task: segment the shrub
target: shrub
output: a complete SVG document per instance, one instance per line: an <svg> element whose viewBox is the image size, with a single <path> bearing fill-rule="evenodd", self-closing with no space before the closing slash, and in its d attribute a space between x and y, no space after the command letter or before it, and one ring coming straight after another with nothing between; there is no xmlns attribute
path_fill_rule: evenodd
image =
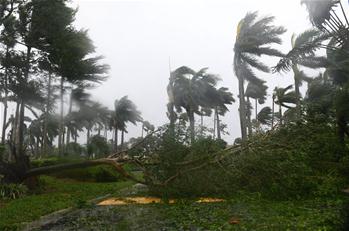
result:
<svg viewBox="0 0 349 231"><path fill-rule="evenodd" d="M21 184L1 184L0 187L0 198L3 199L15 199L19 198L23 196L28 192L28 189L25 185Z"/></svg>

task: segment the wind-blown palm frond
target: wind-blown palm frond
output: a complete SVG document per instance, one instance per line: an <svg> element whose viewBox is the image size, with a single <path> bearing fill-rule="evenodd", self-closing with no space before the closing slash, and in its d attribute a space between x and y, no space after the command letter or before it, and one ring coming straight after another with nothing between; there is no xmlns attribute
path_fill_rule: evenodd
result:
<svg viewBox="0 0 349 231"><path fill-rule="evenodd" d="M331 37L327 34L314 29L311 29L304 32L295 38L293 36L292 43L292 48L278 63L274 68L273 66L273 72L279 72L283 71L286 72L290 70L293 64L298 64L303 65L309 67L325 67L327 63L325 57L316 57L315 52L321 48L324 47L323 42L329 39Z"/></svg>
<svg viewBox="0 0 349 231"><path fill-rule="evenodd" d="M269 125L271 124L272 116L272 111L270 107L265 107L260 110L260 111L257 115L257 121L262 124L265 125Z"/></svg>

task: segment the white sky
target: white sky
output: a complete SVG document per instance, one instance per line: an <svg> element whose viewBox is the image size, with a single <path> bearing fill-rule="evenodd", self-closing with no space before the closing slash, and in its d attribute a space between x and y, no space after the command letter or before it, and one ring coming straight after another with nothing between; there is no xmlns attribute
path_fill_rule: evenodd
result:
<svg viewBox="0 0 349 231"><path fill-rule="evenodd" d="M284 26L288 29L287 33L283 36L284 44L278 47L285 52L290 49L290 38L293 33L300 33L311 26L307 18L305 7L300 5L300 0L227 0L188 0L184 1L174 0L148 0L128 1L74 0L73 4L79 7L76 19L76 27L89 29L89 34L97 48L97 53L105 56L105 62L111 66L109 80L93 91L94 98L111 108L115 99L128 95L130 99L134 101L142 113L143 118L156 125L161 125L168 122L166 115L166 106L167 100L166 87L169 76L169 57L171 57L171 65L172 69L185 65L197 70L204 67L209 67L209 72L217 74L222 78L220 85L228 87L237 99L238 91L237 80L233 73L232 64L236 27L239 21L249 11L259 11L260 15L272 15L276 17L275 24ZM222 121L228 124L230 135L224 138L230 143L236 138L240 136L238 112L238 103L235 103ZM270 94L275 86L286 86L293 83L292 74L282 75L257 73L260 77L267 81ZM141 127L130 126L126 138L140 135ZM276 64L277 59L265 58L266 62L272 66ZM205 118L206 126L213 126L213 118ZM270 101L259 107L270 106L271 102Z"/></svg>

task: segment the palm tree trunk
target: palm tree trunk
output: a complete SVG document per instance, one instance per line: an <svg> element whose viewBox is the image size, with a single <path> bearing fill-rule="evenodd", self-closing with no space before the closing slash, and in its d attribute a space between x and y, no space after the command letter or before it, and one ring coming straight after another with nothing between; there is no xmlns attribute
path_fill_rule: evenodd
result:
<svg viewBox="0 0 349 231"><path fill-rule="evenodd" d="M255 99L255 118L257 122L258 112L258 101L259 100Z"/></svg>
<svg viewBox="0 0 349 231"><path fill-rule="evenodd" d="M216 133L216 121L217 115L216 117L217 112L217 108L216 106L214 113L214 119L213 123L214 121L213 135L213 139L215 139Z"/></svg>
<svg viewBox="0 0 349 231"><path fill-rule="evenodd" d="M298 75L299 77L299 71L297 65L293 64L292 67L294 74L295 87L296 99L296 118L298 121L301 117L301 101L300 86L300 81Z"/></svg>
<svg viewBox="0 0 349 231"><path fill-rule="evenodd" d="M63 132L64 120L63 116L64 110L64 104L63 99L64 91L63 87L64 82L64 78L62 77L61 76L60 87L60 102L61 106L60 111L60 116L59 133L58 141L59 155L62 156L63 156L63 148L62 146L63 142L62 137L63 139Z"/></svg>
<svg viewBox="0 0 349 231"><path fill-rule="evenodd" d="M122 130L121 133L121 149L120 147L121 151L123 151L124 145L124 130Z"/></svg>
<svg viewBox="0 0 349 231"><path fill-rule="evenodd" d="M169 110L170 124L169 128L170 136L170 137L174 138L175 132L175 120L176 120L175 118L174 105L173 103L169 103L169 107L168 105Z"/></svg>
<svg viewBox="0 0 349 231"><path fill-rule="evenodd" d="M246 114L246 105L244 93L244 83L242 78L240 77L238 77L239 85L239 109L240 119L241 135L242 141L246 141L247 137Z"/></svg>
<svg viewBox="0 0 349 231"><path fill-rule="evenodd" d="M91 129L87 128L87 137L86 144L89 145L90 139L90 130Z"/></svg>
<svg viewBox="0 0 349 231"><path fill-rule="evenodd" d="M52 74L50 70L48 77L49 77L48 81L47 98L45 112L44 120L43 137L43 149L42 154L47 155L47 150L48 136L47 132L48 126L48 119L50 107L51 92L51 88Z"/></svg>
<svg viewBox="0 0 349 231"><path fill-rule="evenodd" d="M1 143L3 144L5 143L6 135L6 131L7 115L8 105L7 101L8 93L8 68L5 68L4 81L4 88L5 96L3 104L4 104L3 120L2 135ZM8 48L6 53L8 54Z"/></svg>
<svg viewBox="0 0 349 231"><path fill-rule="evenodd" d="M247 113L247 119L248 135L251 136L252 134L252 130L251 115L251 109L250 111L251 105L250 99L251 98L247 97L247 106L248 104Z"/></svg>
<svg viewBox="0 0 349 231"><path fill-rule="evenodd" d="M117 152L118 150L118 129L115 129L114 136L114 152Z"/></svg>
<svg viewBox="0 0 349 231"><path fill-rule="evenodd" d="M29 159L25 156L24 143L24 125L25 105L25 98L22 96L20 100L20 108L18 122L19 122L18 127L18 131L16 135L18 137L18 141L16 149L17 156L16 163L18 167L19 167L21 172L18 174L20 175L24 174L27 170L29 167ZM26 65L24 73L24 82L27 83L29 77L30 65L31 47L27 47L26 58Z"/></svg>
<svg viewBox="0 0 349 231"><path fill-rule="evenodd" d="M275 108L274 110L275 104L275 98L273 95L272 100L272 116L271 129L275 128L274 127L274 120L275 112L274 114Z"/></svg>
<svg viewBox="0 0 349 231"><path fill-rule="evenodd" d="M144 123L142 123L142 127L141 136L143 139L144 133L143 135L144 131Z"/></svg>
<svg viewBox="0 0 349 231"><path fill-rule="evenodd" d="M201 122L200 123L201 127L200 130L201 128L200 132L202 137L203 137L203 129L204 131L203 124L203 115L200 115Z"/></svg>
<svg viewBox="0 0 349 231"><path fill-rule="evenodd" d="M282 114L282 107L280 103L279 107L279 111L280 121L280 125L284 124L283 123Z"/></svg>
<svg viewBox="0 0 349 231"><path fill-rule="evenodd" d="M195 141L195 121L194 114L191 110L190 108L187 112L188 114L190 125L190 133L191 143L194 143Z"/></svg>
<svg viewBox="0 0 349 231"><path fill-rule="evenodd" d="M220 130L221 125L220 127L220 121L219 114L216 110L215 116L216 114L217 129L217 138L220 139L221 139L221 128Z"/></svg>
<svg viewBox="0 0 349 231"><path fill-rule="evenodd" d="M71 114L72 110L73 102L73 85L72 87L72 92L71 90L70 96L69 109L68 114ZM67 131L66 144L68 145L70 142L71 130L69 126L67 126Z"/></svg>

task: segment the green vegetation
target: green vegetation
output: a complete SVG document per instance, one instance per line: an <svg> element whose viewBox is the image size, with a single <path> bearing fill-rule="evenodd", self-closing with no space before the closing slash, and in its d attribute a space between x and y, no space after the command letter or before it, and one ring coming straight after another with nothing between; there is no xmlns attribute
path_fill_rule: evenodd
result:
<svg viewBox="0 0 349 231"><path fill-rule="evenodd" d="M79 207L83 202L85 203L89 200L108 194L114 194L121 189L132 185L132 182L125 181L114 183L96 183L80 182L69 180L57 179L50 177L44 176L40 178L40 183L41 187L39 193L30 195L15 200L1 201L0 204L1 209L0 216L0 231L5 229L12 230L21 227L21 223L25 222L29 222L37 219L44 215L51 213L55 211L70 207Z"/></svg>

